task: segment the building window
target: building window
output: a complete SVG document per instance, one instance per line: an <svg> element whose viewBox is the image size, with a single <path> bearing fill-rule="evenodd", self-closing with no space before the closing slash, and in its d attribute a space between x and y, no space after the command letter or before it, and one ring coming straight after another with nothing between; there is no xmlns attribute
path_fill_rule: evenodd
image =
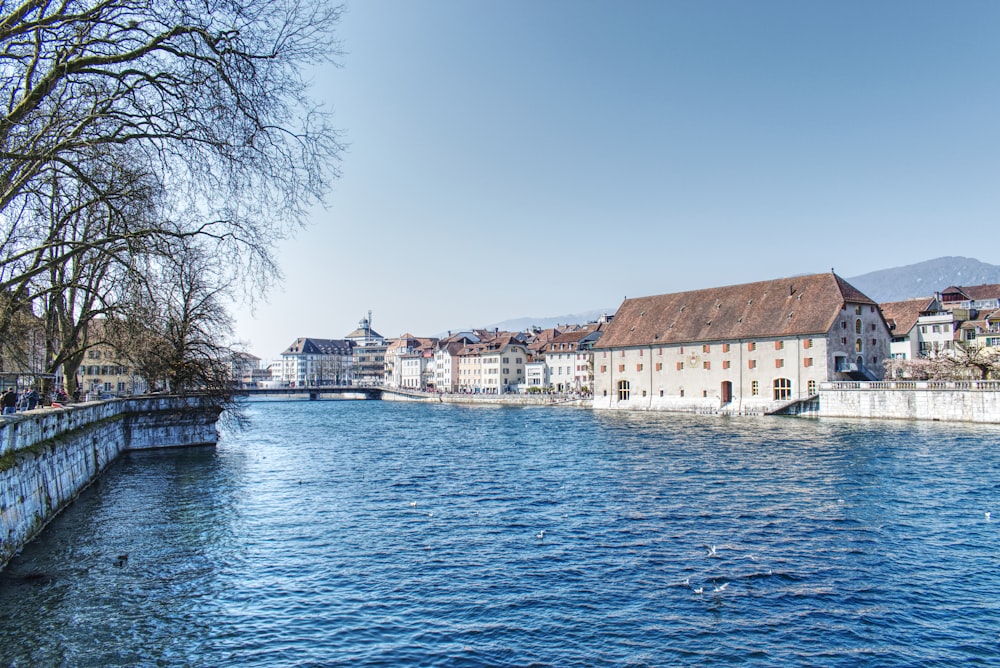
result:
<svg viewBox="0 0 1000 668"><path fill-rule="evenodd" d="M877 339L874 339L874 337L871 341L871 345L874 346L878 345L877 344Z"/></svg>
<svg viewBox="0 0 1000 668"><path fill-rule="evenodd" d="M858 320L856 320L855 330L858 335L862 332L862 322L859 318Z"/></svg>
<svg viewBox="0 0 1000 668"><path fill-rule="evenodd" d="M871 329L872 331L876 331L876 325L875 323L871 323Z"/></svg>
<svg viewBox="0 0 1000 668"><path fill-rule="evenodd" d="M775 367L778 368L783 368L784 364L784 360L781 358L775 360Z"/></svg>
<svg viewBox="0 0 1000 668"><path fill-rule="evenodd" d="M664 391L661 387L659 390L659 396L662 397L664 396Z"/></svg>
<svg viewBox="0 0 1000 668"><path fill-rule="evenodd" d="M751 384L751 393L754 397L759 395L759 383L757 380L753 380Z"/></svg>
<svg viewBox="0 0 1000 668"><path fill-rule="evenodd" d="M855 308L855 313L856 315L860 315L862 311L862 309L861 305L856 305Z"/></svg>
<svg viewBox="0 0 1000 668"><path fill-rule="evenodd" d="M711 366L710 365L710 361L704 361L703 364L703 369L708 370L710 370Z"/></svg>
<svg viewBox="0 0 1000 668"><path fill-rule="evenodd" d="M855 348L855 352L859 352L858 353L862 352L863 348L863 344L862 339L858 338L856 341Z"/></svg>
<svg viewBox="0 0 1000 668"><path fill-rule="evenodd" d="M809 367L813 366L813 358L809 357L803 359L803 363L804 367Z"/></svg>
<svg viewBox="0 0 1000 668"><path fill-rule="evenodd" d="M707 390L703 390L703 398L707 398L708 395Z"/></svg>
<svg viewBox="0 0 1000 668"><path fill-rule="evenodd" d="M637 372L639 372L643 371L644 365L642 364L637 364L636 367Z"/></svg>
<svg viewBox="0 0 1000 668"><path fill-rule="evenodd" d="M641 358L643 355L643 349L639 349L638 353Z"/></svg>
<svg viewBox="0 0 1000 668"><path fill-rule="evenodd" d="M607 366L605 365L601 365L600 369L601 373L606 373L607 371Z"/></svg>
<svg viewBox="0 0 1000 668"><path fill-rule="evenodd" d="M642 391L642 397L646 397L647 396L647 392L644 388Z"/></svg>
<svg viewBox="0 0 1000 668"><path fill-rule="evenodd" d="M620 372L624 372L625 370L625 366L624 364L620 364L618 368L619 373Z"/></svg>
<svg viewBox="0 0 1000 668"><path fill-rule="evenodd" d="M730 350L730 345L729 343L726 343L722 344L722 352L727 354Z"/></svg>
<svg viewBox="0 0 1000 668"><path fill-rule="evenodd" d="M618 382L618 397L619 401L625 401L629 400L630 394L630 384L628 380L623 380Z"/></svg>
<svg viewBox="0 0 1000 668"><path fill-rule="evenodd" d="M777 350L782 350L783 348L783 341L774 341L774 349Z"/></svg>
<svg viewBox="0 0 1000 668"><path fill-rule="evenodd" d="M812 346L812 339L804 339L803 342L803 347L806 349L810 349Z"/></svg>
<svg viewBox="0 0 1000 668"><path fill-rule="evenodd" d="M816 380L809 380L807 384L807 391L809 395L814 395L817 393L816 388L817 390Z"/></svg>
<svg viewBox="0 0 1000 668"><path fill-rule="evenodd" d="M659 372L660 371L662 371L662 363L657 362L655 366L655 370Z"/></svg>
<svg viewBox="0 0 1000 668"><path fill-rule="evenodd" d="M781 400L791 398L791 383L790 379L784 378L778 378L774 380L774 400Z"/></svg>
<svg viewBox="0 0 1000 668"><path fill-rule="evenodd" d="M658 355L662 356L663 352L663 350L661 346L659 349L658 347Z"/></svg>
<svg viewBox="0 0 1000 668"><path fill-rule="evenodd" d="M677 362L676 365L676 370L680 371L683 370L684 366L684 363L682 362Z"/></svg>
<svg viewBox="0 0 1000 668"><path fill-rule="evenodd" d="M706 344L702 346L702 352L705 353L710 353L710 349L711 349L710 345Z"/></svg>
<svg viewBox="0 0 1000 668"><path fill-rule="evenodd" d="M756 367L756 360L752 359L748 361L748 368L751 369L755 369Z"/></svg>
<svg viewBox="0 0 1000 668"><path fill-rule="evenodd" d="M684 397L685 395L685 391L682 387L679 391L679 395L680 397Z"/></svg>
<svg viewBox="0 0 1000 668"><path fill-rule="evenodd" d="M751 352L756 350L756 343L754 342L748 342L747 345L747 350Z"/></svg>
<svg viewBox="0 0 1000 668"><path fill-rule="evenodd" d="M730 361L725 359L722 363L722 368L725 369L729 369L731 365Z"/></svg>

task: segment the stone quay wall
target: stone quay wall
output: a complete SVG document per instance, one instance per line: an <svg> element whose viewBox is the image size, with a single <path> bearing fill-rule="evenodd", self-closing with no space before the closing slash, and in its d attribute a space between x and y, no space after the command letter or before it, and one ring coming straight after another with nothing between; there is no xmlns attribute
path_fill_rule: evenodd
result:
<svg viewBox="0 0 1000 668"><path fill-rule="evenodd" d="M215 444L219 438L215 426L221 411L218 405L202 397L155 396L120 399L44 409L0 417L0 568L84 489L96 479L123 451L208 444Z"/></svg>
<svg viewBox="0 0 1000 668"><path fill-rule="evenodd" d="M832 382L820 384L818 417L847 417L885 419L905 419L955 421L979 423L1000 423L1000 381L881 381L877 382Z"/></svg>

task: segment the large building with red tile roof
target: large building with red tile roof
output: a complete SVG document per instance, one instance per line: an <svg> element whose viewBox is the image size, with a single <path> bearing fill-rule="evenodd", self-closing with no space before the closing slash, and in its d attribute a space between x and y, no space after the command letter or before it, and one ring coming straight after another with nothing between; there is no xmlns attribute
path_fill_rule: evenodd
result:
<svg viewBox="0 0 1000 668"><path fill-rule="evenodd" d="M755 412L815 395L821 381L882 378L883 360L889 356L890 331L876 303L833 272L625 300L594 347L594 408L745 412Z"/></svg>

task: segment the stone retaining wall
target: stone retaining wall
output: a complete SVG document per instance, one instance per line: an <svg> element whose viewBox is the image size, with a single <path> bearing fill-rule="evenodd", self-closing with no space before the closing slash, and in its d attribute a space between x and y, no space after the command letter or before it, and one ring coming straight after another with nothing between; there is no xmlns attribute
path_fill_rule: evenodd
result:
<svg viewBox="0 0 1000 668"><path fill-rule="evenodd" d="M982 423L1000 423L1000 381L956 381L946 382L924 381L884 381L880 382L833 382L820 384L819 417L848 417L886 419L909 419L955 421Z"/></svg>
<svg viewBox="0 0 1000 668"><path fill-rule="evenodd" d="M0 417L0 568L103 471L122 451L216 443L218 436L215 427L220 411L218 406L202 397L144 397L78 404L69 407L40 409L26 413Z"/></svg>

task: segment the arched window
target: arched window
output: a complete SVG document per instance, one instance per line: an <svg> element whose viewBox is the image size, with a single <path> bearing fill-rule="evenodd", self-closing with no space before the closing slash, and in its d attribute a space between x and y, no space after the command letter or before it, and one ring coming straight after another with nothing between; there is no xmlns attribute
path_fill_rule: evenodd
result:
<svg viewBox="0 0 1000 668"><path fill-rule="evenodd" d="M856 333L860 334L862 331L862 321L859 319L856 320L856 325L855 327Z"/></svg>
<svg viewBox="0 0 1000 668"><path fill-rule="evenodd" d="M791 398L791 383L790 379L784 378L778 378L774 380L774 400L779 400Z"/></svg>
<svg viewBox="0 0 1000 668"><path fill-rule="evenodd" d="M624 401L629 400L630 396L630 384L628 380L622 380L618 382L618 397L619 401Z"/></svg>
<svg viewBox="0 0 1000 668"><path fill-rule="evenodd" d="M861 338L856 339L856 352L859 352L858 353L862 352L863 347L863 343Z"/></svg>

